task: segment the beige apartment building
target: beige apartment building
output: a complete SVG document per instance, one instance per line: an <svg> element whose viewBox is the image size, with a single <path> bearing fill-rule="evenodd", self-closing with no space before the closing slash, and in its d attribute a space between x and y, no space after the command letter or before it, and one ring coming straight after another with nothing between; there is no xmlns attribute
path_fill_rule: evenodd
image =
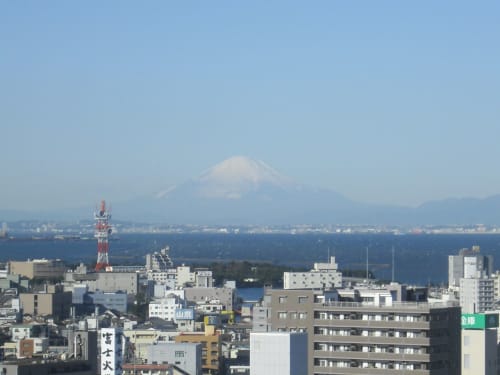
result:
<svg viewBox="0 0 500 375"><path fill-rule="evenodd" d="M184 332L175 337L175 343L200 343L202 346L202 364L203 374L219 374L221 367L221 363L220 361L222 356L221 345L221 337L219 333L215 331L215 326L210 325L205 327L205 332Z"/></svg>
<svg viewBox="0 0 500 375"><path fill-rule="evenodd" d="M23 312L35 316L52 316L56 320L62 320L69 317L72 300L72 292L64 292L60 286L49 286L46 292L32 293L21 293L19 296Z"/></svg>
<svg viewBox="0 0 500 375"><path fill-rule="evenodd" d="M456 305L432 305L427 303L405 302L395 302L383 299L369 302L341 302L336 300L336 292L305 290L271 290L271 324L273 331L308 332L309 375L338 374L358 374L362 375L391 374L406 374L411 373L415 375L460 375L460 308Z"/></svg>

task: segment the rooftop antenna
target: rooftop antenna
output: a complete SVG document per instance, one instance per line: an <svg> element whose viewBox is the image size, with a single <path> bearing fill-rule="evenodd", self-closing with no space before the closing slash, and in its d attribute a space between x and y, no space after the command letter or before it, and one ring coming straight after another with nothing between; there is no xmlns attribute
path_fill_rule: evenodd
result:
<svg viewBox="0 0 500 375"><path fill-rule="evenodd" d="M392 249L392 282L394 282L395 278L395 249L393 244Z"/></svg>
<svg viewBox="0 0 500 375"><path fill-rule="evenodd" d="M106 209L106 204L103 199L101 202L100 208L94 213L94 217L96 222L95 229L95 236L97 239L97 246L98 250L97 257L97 261L95 269L97 271L103 271L110 265L109 262L108 252L109 248L109 236L113 230L109 224L111 216L109 209Z"/></svg>
<svg viewBox="0 0 500 375"><path fill-rule="evenodd" d="M369 248L367 245L366 250L366 278L368 284L369 276Z"/></svg>

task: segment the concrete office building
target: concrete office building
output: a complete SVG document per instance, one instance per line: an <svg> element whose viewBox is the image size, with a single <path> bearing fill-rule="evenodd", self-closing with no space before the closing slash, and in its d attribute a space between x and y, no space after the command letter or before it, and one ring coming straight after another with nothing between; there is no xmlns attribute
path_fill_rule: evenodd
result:
<svg viewBox="0 0 500 375"><path fill-rule="evenodd" d="M56 279L63 278L66 271L66 267L61 259L54 260L42 259L33 259L35 260L19 261L9 261L9 273L26 277L30 279Z"/></svg>
<svg viewBox="0 0 500 375"><path fill-rule="evenodd" d="M266 375L270 374L277 375L308 375L308 359L307 348L308 346L307 333L289 332L252 332L250 335L250 375Z"/></svg>
<svg viewBox="0 0 500 375"><path fill-rule="evenodd" d="M146 350L145 358L148 363L160 363L167 362L176 366L190 374L195 375L202 375L202 345L199 343L158 343L154 345L150 345Z"/></svg>
<svg viewBox="0 0 500 375"><path fill-rule="evenodd" d="M494 286L495 280L490 278L462 278L460 281L460 305L462 309L462 313L482 313L489 310L494 310L495 304L495 295Z"/></svg>
<svg viewBox="0 0 500 375"><path fill-rule="evenodd" d="M94 292L98 290L105 292L113 292L122 291L135 296L138 292L139 280L139 273L135 272L97 272L98 277L95 284L95 289L91 289L89 284L89 290Z"/></svg>
<svg viewBox="0 0 500 375"><path fill-rule="evenodd" d="M177 285L177 269L170 269L165 271L148 271L147 276L148 280L151 280L155 282L155 290L157 285L167 289L175 289Z"/></svg>
<svg viewBox="0 0 500 375"><path fill-rule="evenodd" d="M478 278L490 276L493 272L493 257L481 255L479 246L473 246L472 249L461 249L458 255L449 255L448 270L449 274L448 279L448 284L450 288L458 288L460 285L460 278Z"/></svg>
<svg viewBox="0 0 500 375"><path fill-rule="evenodd" d="M416 375L458 375L460 371L460 308L455 304L434 304L410 302L396 302L379 298L377 302L346 302L335 300L339 294L316 290L271 290L271 325L273 330L285 332L303 331L309 333L308 347L309 363L308 374L385 374L389 370L395 374L411 371Z"/></svg>
<svg viewBox="0 0 500 375"><path fill-rule="evenodd" d="M462 348L461 371L461 375L475 375L479 374L490 375L496 375L498 367L497 356L497 339L498 314L462 314Z"/></svg>
<svg viewBox="0 0 500 375"><path fill-rule="evenodd" d="M284 289L297 289L320 288L330 289L336 287L342 287L342 273L338 270L338 266L335 261L335 257L332 256L329 263L315 263L313 269L308 272L284 272L283 277L284 285Z"/></svg>
<svg viewBox="0 0 500 375"><path fill-rule="evenodd" d="M163 319L169 321L174 321L175 317L176 310L184 307L184 303L182 299L178 296L170 293L167 297L155 300L150 302L148 307L149 311L149 316L150 318L154 317Z"/></svg>
<svg viewBox="0 0 500 375"><path fill-rule="evenodd" d="M65 276L65 280L68 284L73 286L78 285L86 285L89 292L94 292L98 290L104 292L112 292L123 291L130 295L136 295L139 290L139 280L140 272L88 272L86 265L81 265L71 272L66 272Z"/></svg>
<svg viewBox="0 0 500 375"><path fill-rule="evenodd" d="M49 286L45 292L35 293L21 293L19 296L20 301L24 314L29 314L35 316L52 316L56 321L65 319L69 317L71 303L72 301L72 292L63 292L62 287L58 286Z"/></svg>
<svg viewBox="0 0 500 375"><path fill-rule="evenodd" d="M224 309L232 312L235 301L235 290L232 288L221 287L223 288L215 287L199 287L197 288L184 288L186 301L203 304L202 303L213 301L218 301L222 304Z"/></svg>
<svg viewBox="0 0 500 375"><path fill-rule="evenodd" d="M90 304L95 305L100 305L107 309L114 310L119 311L117 312L127 313L127 294L123 292L107 292L97 291L94 293L88 293L88 297Z"/></svg>

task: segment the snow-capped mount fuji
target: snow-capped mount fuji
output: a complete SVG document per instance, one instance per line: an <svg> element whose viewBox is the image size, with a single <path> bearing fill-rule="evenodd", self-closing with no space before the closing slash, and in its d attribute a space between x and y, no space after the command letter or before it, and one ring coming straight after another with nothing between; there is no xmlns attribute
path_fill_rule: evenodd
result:
<svg viewBox="0 0 500 375"><path fill-rule="evenodd" d="M261 193L266 189L283 190L292 190L300 187L289 178L281 174L262 161L253 159L243 156L235 156L225 160L202 173L198 178L193 179L178 187L174 187L157 194L157 198L166 198L178 190L187 189L198 198L215 199L225 199L234 200L241 199L250 194Z"/></svg>
<svg viewBox="0 0 500 375"><path fill-rule="evenodd" d="M170 187L156 194L114 204L116 217L125 220L171 224L267 225L321 224L419 225L423 224L440 225L500 224L500 194L482 199L451 199L425 203L416 208L396 206L367 204L353 201L331 190L313 188L295 182L261 161L241 156L236 156L225 160L202 173L199 177L194 178L179 185ZM42 212L0 211L0 219L17 217L21 220L30 220L34 218L53 220L73 218L86 219L91 211L88 206L64 211Z"/></svg>
<svg viewBox="0 0 500 375"><path fill-rule="evenodd" d="M295 182L262 161L243 156L233 156L204 171L198 177L159 192L147 202L143 201L133 204L137 217L144 217L139 211L147 211L149 219L171 223L196 224L290 224L314 222L332 222L334 216L340 215L341 211L351 215L353 207L357 204L332 191L314 189ZM342 215L345 220L349 219Z"/></svg>

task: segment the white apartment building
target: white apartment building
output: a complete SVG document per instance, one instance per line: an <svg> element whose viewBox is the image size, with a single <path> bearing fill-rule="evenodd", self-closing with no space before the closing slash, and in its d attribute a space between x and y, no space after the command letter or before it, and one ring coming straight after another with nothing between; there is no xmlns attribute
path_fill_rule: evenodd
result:
<svg viewBox="0 0 500 375"><path fill-rule="evenodd" d="M284 289L308 289L323 288L328 289L337 288L342 286L342 275L340 271L338 271L338 266L333 255L328 263L315 263L313 269L308 272L284 272Z"/></svg>
<svg viewBox="0 0 500 375"><path fill-rule="evenodd" d="M462 309L462 313L482 313L488 310L494 310L495 296L494 286L495 280L488 278L462 278L460 281L460 305Z"/></svg>
<svg viewBox="0 0 500 375"><path fill-rule="evenodd" d="M174 321L176 309L180 309L184 307L184 301L178 296L170 293L167 297L155 300L149 303L149 317L155 317L170 321Z"/></svg>

